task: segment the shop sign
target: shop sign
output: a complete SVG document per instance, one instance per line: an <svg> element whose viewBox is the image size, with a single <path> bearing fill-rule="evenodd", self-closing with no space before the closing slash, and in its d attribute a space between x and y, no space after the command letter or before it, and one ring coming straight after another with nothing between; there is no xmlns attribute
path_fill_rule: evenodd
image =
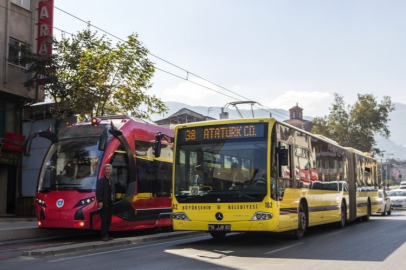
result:
<svg viewBox="0 0 406 270"><path fill-rule="evenodd" d="M9 151L22 152L24 147L25 137L24 135L13 133L7 132L4 140L3 145L1 150L4 151L4 150Z"/></svg>

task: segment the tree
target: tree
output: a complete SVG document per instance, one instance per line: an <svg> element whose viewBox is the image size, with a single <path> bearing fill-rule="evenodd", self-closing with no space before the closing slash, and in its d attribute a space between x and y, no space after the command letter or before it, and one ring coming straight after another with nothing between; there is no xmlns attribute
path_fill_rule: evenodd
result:
<svg viewBox="0 0 406 270"><path fill-rule="evenodd" d="M54 103L54 110L53 114L57 121L61 121L71 114L78 114L80 118L88 119L95 116L118 114L128 114L139 118L150 119L149 114L167 112L167 107L158 97L147 95L147 90L153 86L150 82L155 70L153 63L147 58L148 50L142 46L136 34L130 35L127 41L114 44L103 35L101 37L87 29L67 38L63 36L60 41L53 39L53 54L49 56L33 54L29 49L22 48L21 60L29 65L28 73L32 73L33 77L23 84L27 87L35 87L41 84L42 80L46 79L45 93ZM142 105L145 109L141 109Z"/></svg>
<svg viewBox="0 0 406 270"><path fill-rule="evenodd" d="M374 136L377 133L385 138L390 137L390 131L387 124L389 120L389 113L395 109L390 97L384 96L382 101L379 104L376 99L372 94L358 95L358 100L353 106L346 105L343 99L344 98L335 92L335 98L328 116L313 118L314 126L310 132L323 135L336 141L342 146L354 148L364 152L369 152L373 154L379 154L381 151L377 148L373 148L377 145Z"/></svg>

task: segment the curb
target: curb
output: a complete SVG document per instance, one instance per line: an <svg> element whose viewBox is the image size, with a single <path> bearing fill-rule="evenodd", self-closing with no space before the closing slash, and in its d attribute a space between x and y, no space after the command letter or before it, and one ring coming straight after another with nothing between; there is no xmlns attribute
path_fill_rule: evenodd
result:
<svg viewBox="0 0 406 270"><path fill-rule="evenodd" d="M184 232L181 231L177 232L171 232L163 233L156 235L141 236L126 238L115 239L108 242L104 242L100 241L85 243L74 244L65 246L59 246L41 249L23 252L22 256L28 257L32 257L36 258L63 255L81 252L96 250L109 247L113 247L130 245L137 244L150 241L168 239L192 235L205 233L200 231L186 231Z"/></svg>
<svg viewBox="0 0 406 270"><path fill-rule="evenodd" d="M15 240L30 239L41 238L54 237L85 234L89 234L89 231L79 231L74 229L70 230L64 229L51 229L29 228L14 228L12 229L5 229L1 230L0 242Z"/></svg>

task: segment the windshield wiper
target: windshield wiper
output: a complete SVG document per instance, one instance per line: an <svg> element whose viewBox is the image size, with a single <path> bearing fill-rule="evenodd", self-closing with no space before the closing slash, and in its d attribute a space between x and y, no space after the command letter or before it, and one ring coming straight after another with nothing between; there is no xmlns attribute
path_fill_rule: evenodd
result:
<svg viewBox="0 0 406 270"><path fill-rule="evenodd" d="M91 192L94 190L92 189L79 188L75 190L79 191L77 192Z"/></svg>
<svg viewBox="0 0 406 270"><path fill-rule="evenodd" d="M47 192L52 190L52 189L56 190L55 187L62 186L73 186L82 185L80 184L73 184L65 183L61 183L59 184L55 184L49 187L44 190L41 190L41 192Z"/></svg>
<svg viewBox="0 0 406 270"><path fill-rule="evenodd" d="M239 196L251 199L252 200L256 199L255 198L244 193L238 190L235 190L235 191Z"/></svg>
<svg viewBox="0 0 406 270"><path fill-rule="evenodd" d="M224 191L212 191L208 192L207 196L214 196L223 195L227 196L238 195L241 197L250 198L248 199L254 200L255 198L246 194L243 192L239 190L228 190Z"/></svg>

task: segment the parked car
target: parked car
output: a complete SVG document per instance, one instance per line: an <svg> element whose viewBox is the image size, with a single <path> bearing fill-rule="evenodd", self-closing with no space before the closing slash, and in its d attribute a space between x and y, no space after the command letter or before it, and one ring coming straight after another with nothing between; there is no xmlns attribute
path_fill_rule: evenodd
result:
<svg viewBox="0 0 406 270"><path fill-rule="evenodd" d="M377 213L383 215L383 216L387 215L391 215L391 211L392 207L391 204L391 200L388 196L385 190L378 190L379 200L379 208L377 212Z"/></svg>
<svg viewBox="0 0 406 270"><path fill-rule="evenodd" d="M392 209L395 208L406 208L406 190L404 189L393 189L388 193L388 197L391 199L391 203Z"/></svg>

